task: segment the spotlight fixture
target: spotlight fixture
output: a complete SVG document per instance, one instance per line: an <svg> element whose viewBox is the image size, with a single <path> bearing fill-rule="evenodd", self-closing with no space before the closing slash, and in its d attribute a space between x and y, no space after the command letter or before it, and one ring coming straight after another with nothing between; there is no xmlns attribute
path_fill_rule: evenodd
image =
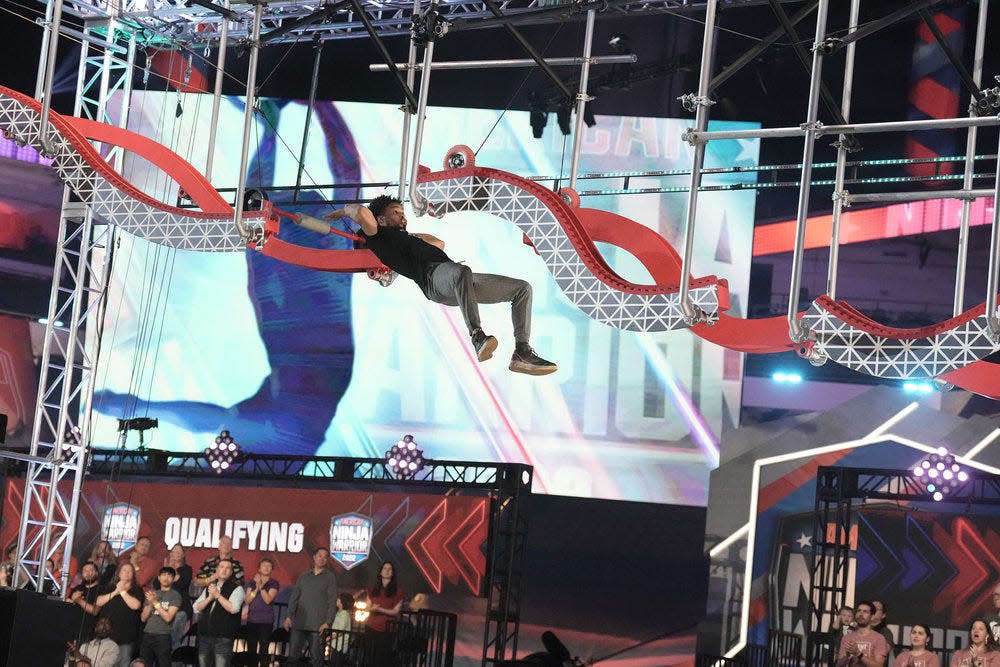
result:
<svg viewBox="0 0 1000 667"><path fill-rule="evenodd" d="M417 445L412 435L407 434L389 449L385 456L386 464L398 480L406 479L412 477L424 467L425 463L422 450Z"/></svg>
<svg viewBox="0 0 1000 667"><path fill-rule="evenodd" d="M912 470L914 478L935 501L940 501L954 493L956 489L970 479L968 474L945 447L939 447L936 452L932 453L920 461Z"/></svg>
<svg viewBox="0 0 1000 667"><path fill-rule="evenodd" d="M535 92L529 95L529 118L533 136L536 140L541 138L548 119L548 112L544 103Z"/></svg>
<svg viewBox="0 0 1000 667"><path fill-rule="evenodd" d="M62 452L64 461L70 461L72 458L83 450L82 435L80 428L74 425L64 436Z"/></svg>
<svg viewBox="0 0 1000 667"><path fill-rule="evenodd" d="M568 103L564 103L559 105L556 112L558 125L562 134L565 136L571 135L571 120L572 106Z"/></svg>
<svg viewBox="0 0 1000 667"><path fill-rule="evenodd" d="M360 624L364 624L367 620L370 614L369 600L366 594L363 594L355 601L353 613L354 621Z"/></svg>
<svg viewBox="0 0 1000 667"><path fill-rule="evenodd" d="M228 469L242 456L242 450L235 441L228 430L222 430L215 440L213 444L206 448L204 454L213 469L219 474Z"/></svg>

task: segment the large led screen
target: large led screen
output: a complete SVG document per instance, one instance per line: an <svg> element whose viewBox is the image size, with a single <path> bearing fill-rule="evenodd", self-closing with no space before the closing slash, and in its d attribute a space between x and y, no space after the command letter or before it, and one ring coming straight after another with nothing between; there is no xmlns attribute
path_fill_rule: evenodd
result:
<svg viewBox="0 0 1000 667"><path fill-rule="evenodd" d="M484 328L502 341L494 359L481 365L470 361L468 336L459 311L428 302L415 285L404 278L385 288L363 275L322 273L280 263L254 252L211 254L168 250L122 234L116 243L95 398L94 442L100 447L120 444L117 419L140 415L158 418L159 428L145 433L145 445L170 450L200 451L224 428L248 451L379 457L404 434L411 433L430 458L522 462L535 466L535 492L683 504L706 504L708 471L716 465L718 434L737 422L742 364L739 355L706 343L685 331L657 334L622 332L585 317L560 291L548 271L512 224L483 214L461 212L439 220L410 216L410 229L442 237L449 255L478 271L514 275L528 280L534 288L532 341L539 354L560 364L558 373L539 378L513 374L506 367L513 345L508 307L483 306ZM402 117L396 106L321 102L311 115L302 172L303 200L377 196L396 187L321 189L318 185L397 181ZM430 108L421 160L436 170L452 145L480 146L476 164L566 182L572 142L551 123L541 140L532 139L528 113ZM584 137L580 172L682 171L691 165L692 148L680 138L689 120L599 117ZM692 273L728 278L735 313L743 315L749 271L755 192L750 189L701 193ZM296 101L263 100L253 119L247 172L250 185L266 188L274 201L288 201L297 178L307 107ZM157 138L204 171L211 124L211 97L141 92L133 97L129 128ZM583 206L610 210L648 226L682 249L685 193L582 196ZM242 101L223 100L211 173L213 184L222 189L236 186L243 124ZM724 141L708 143L707 167L757 164L757 141ZM688 176L669 175L578 181L578 191L685 186ZM172 202L177 188L141 160L126 161L127 177L148 193ZM632 282L654 282L634 257L599 244L612 268ZM348 248L346 240L293 229L281 232L289 241L324 248ZM705 186L752 181L752 172L707 175ZM300 204L289 207L321 216L327 208ZM754 127L748 123L717 123L712 129ZM124 446L137 445L134 432Z"/></svg>

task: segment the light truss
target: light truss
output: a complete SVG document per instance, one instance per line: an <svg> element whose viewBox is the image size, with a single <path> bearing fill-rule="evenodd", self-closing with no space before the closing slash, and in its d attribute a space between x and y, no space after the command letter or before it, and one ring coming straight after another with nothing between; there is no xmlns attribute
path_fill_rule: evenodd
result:
<svg viewBox="0 0 1000 667"><path fill-rule="evenodd" d="M110 477L118 475L154 475L158 478L220 477L226 479L280 480L326 478L338 482L374 482L399 485L400 481L382 459L364 458L242 453L221 476L201 452L174 452L151 449L135 451L123 451L115 449L93 449L86 468L89 476ZM524 464L427 460L425 467L406 480L406 486L457 486L474 489L512 488L531 485L532 467Z"/></svg>
<svg viewBox="0 0 1000 667"><path fill-rule="evenodd" d="M228 20L218 12L204 6L168 0L125 0L117 16L123 29L131 29L138 39L150 44L176 43L199 48L218 44L222 21ZM518 25L556 23L584 19L588 9L604 10L613 15L628 15L650 13L704 13L706 6L705 0L582 0L578 2L552 2L548 0L504 0L497 3L507 20ZM271 43L291 43L316 39L323 41L369 37L363 24L350 7L346 6L331 13L322 21L296 29L267 41ZM409 35L414 12L414 2L365 0L364 9L381 37ZM262 36L324 9L334 3L288 1L265 4L261 28ZM484 3L442 0L439 4L445 20L462 29L498 27L497 19ZM101 21L111 18L110 3L97 0L65 0L63 11L84 21ZM254 4L247 2L233 2L227 6L243 19L229 22L228 39L236 42L248 40ZM722 0L721 8L733 8L767 4L767 0ZM421 11L429 4L429 0L420 0ZM785 2L799 2L803 0L781 0Z"/></svg>

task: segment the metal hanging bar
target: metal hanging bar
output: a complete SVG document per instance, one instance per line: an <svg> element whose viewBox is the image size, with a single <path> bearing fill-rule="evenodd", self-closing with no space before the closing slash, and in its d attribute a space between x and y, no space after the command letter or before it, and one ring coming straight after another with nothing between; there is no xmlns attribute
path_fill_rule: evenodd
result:
<svg viewBox="0 0 1000 667"><path fill-rule="evenodd" d="M987 319L990 333L995 341L1000 339L1000 319L997 312L997 293L1000 282L1000 205L996 205L1000 200L1000 158L998 158L998 168L993 191L994 201L991 229L991 236L986 308Z"/></svg>
<svg viewBox="0 0 1000 667"><path fill-rule="evenodd" d="M956 273L953 303L953 317L964 312L965 290L971 209L971 201L965 200L962 205L957 252ZM985 51L985 37L989 2L982 0L979 4L979 10L977 16L977 29L974 53L972 81L977 90L981 90L983 62ZM974 125L967 130L966 158L963 177L963 189L970 190L973 184L974 161L978 130ZM976 115L977 109L970 106L970 115Z"/></svg>
<svg viewBox="0 0 1000 667"><path fill-rule="evenodd" d="M257 3L254 7L251 34L245 112L237 190L234 203L234 222L242 238L249 242L253 236L253 232L242 220L247 177L246 172L248 162L250 138L256 101L256 78L259 52L260 48L259 39L263 7L263 3Z"/></svg>
<svg viewBox="0 0 1000 667"><path fill-rule="evenodd" d="M706 143L702 141L695 141L686 214L685 244L680 275L679 300L685 315L685 320L690 324L696 323L702 315L699 308L691 301L689 283L693 254L698 194L698 189L701 183ZM705 132L708 122L708 107L713 103L708 97L714 50L715 25L717 8L717 0L709 0L706 4L706 13L697 96L686 95L681 98L686 108L690 108L692 104L696 109L695 132Z"/></svg>
<svg viewBox="0 0 1000 667"><path fill-rule="evenodd" d="M209 132L205 175L207 181L211 182L217 131L226 61L229 21L224 18L220 24L220 37L216 65L213 99ZM227 7L229 0L224 0Z"/></svg>
<svg viewBox="0 0 1000 667"><path fill-rule="evenodd" d="M576 98L576 113L569 181L569 187L575 190L579 165L584 123L585 108L589 97L587 92L588 86L595 17L597 12L592 9L588 11L586 25L579 88Z"/></svg>
<svg viewBox="0 0 1000 667"><path fill-rule="evenodd" d="M51 22L48 28L48 43L45 51L45 64L44 77L41 91L42 95L42 105L39 132L40 143L45 153L52 154L54 150L49 134L49 120L51 109L52 88L63 4L63 0L53 0L52 15Z"/></svg>
<svg viewBox="0 0 1000 667"><path fill-rule="evenodd" d="M401 201L406 197L406 175L408 167L410 130L412 118L415 110L406 102L400 107L404 115L401 135L401 150L397 192L397 198ZM417 47L415 40L411 38L408 51L406 78L407 87L412 91L416 81ZM422 0L414 0L413 15L419 14Z"/></svg>
<svg viewBox="0 0 1000 667"><path fill-rule="evenodd" d="M837 278L839 258L839 243L843 201L839 195L843 190L848 148L845 135L840 135L837 142L837 155L835 171L835 179L830 250L826 293L832 299L836 299ZM841 112L846 121L850 118L855 59L856 43L852 41L847 48L844 70L844 80L842 89ZM848 34L857 30L859 13L860 0L852 0L848 24Z"/></svg>
<svg viewBox="0 0 1000 667"><path fill-rule="evenodd" d="M320 64L323 46L323 41L316 40L314 44L314 55L313 66L310 83L310 89L303 129L303 136L301 144L294 192L293 197L298 202L300 193L312 116L315 105Z"/></svg>
<svg viewBox="0 0 1000 667"><path fill-rule="evenodd" d="M537 63L532 59L501 59L497 60L475 60L436 62L431 65L434 70L452 70L535 67ZM633 54L624 54L620 55L591 56L590 65L603 64L633 64L637 62L637 57ZM581 66L584 62L584 57L556 57L543 59L549 66ZM369 65L369 71L374 72L388 72L389 64L374 63ZM413 65L394 65L402 69L422 69L422 64L417 63Z"/></svg>
<svg viewBox="0 0 1000 667"><path fill-rule="evenodd" d="M421 217L427 210L427 200L418 192L417 183L424 126L429 88L429 82L432 68L435 37L433 23L438 20L437 9L438 4L437 0L432 0L426 13L429 18L429 30L427 30L427 40L424 50L423 69L422 73L416 113L417 117L409 184L409 197L411 206L416 214Z"/></svg>
<svg viewBox="0 0 1000 667"><path fill-rule="evenodd" d="M977 198L992 196L993 189L973 189L963 190L927 190L912 192L897 192L854 194L848 194L843 197L845 207L858 203L910 202L943 199L958 199L971 202Z"/></svg>
<svg viewBox="0 0 1000 667"><path fill-rule="evenodd" d="M805 234L807 221L813 157L816 137L814 130L817 124L823 57L822 50L814 47L811 78L806 121L804 125L806 134L803 144L802 169L799 190L794 250L793 254L787 316L791 341L800 342L804 341L807 335L798 321L799 297L804 250ZM828 7L828 0L820 0L818 7L814 45L818 47L825 35Z"/></svg>

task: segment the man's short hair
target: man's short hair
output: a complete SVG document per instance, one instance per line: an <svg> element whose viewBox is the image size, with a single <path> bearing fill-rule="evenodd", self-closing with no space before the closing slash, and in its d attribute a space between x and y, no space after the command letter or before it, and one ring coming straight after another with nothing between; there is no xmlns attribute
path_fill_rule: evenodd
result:
<svg viewBox="0 0 1000 667"><path fill-rule="evenodd" d="M177 577L177 572L175 568L167 566L160 567L159 574L164 574L164 573L168 574L173 577Z"/></svg>
<svg viewBox="0 0 1000 667"><path fill-rule="evenodd" d="M328 556L330 554L330 550L327 548L323 546L319 546L313 551L313 555L317 554L318 552L323 551L327 553Z"/></svg>
<svg viewBox="0 0 1000 667"><path fill-rule="evenodd" d="M855 611L863 605L869 608L870 613L874 613L875 609L873 602L867 601L860 601L855 603Z"/></svg>
<svg viewBox="0 0 1000 667"><path fill-rule="evenodd" d="M93 667L93 664L90 659L86 657L81 657L83 658L78 659L73 663L75 667Z"/></svg>
<svg viewBox="0 0 1000 667"><path fill-rule="evenodd" d="M850 606L846 605L845 605L841 607L839 611L849 611L853 612L854 608Z"/></svg>
<svg viewBox="0 0 1000 667"><path fill-rule="evenodd" d="M883 616L888 616L888 607L886 603L882 600L878 599L873 599L872 601L873 606L875 603L881 604ZM873 611L875 610L874 605L873 607Z"/></svg>
<svg viewBox="0 0 1000 667"><path fill-rule="evenodd" d="M374 199L368 204L368 208L376 219L383 214L388 207L394 205L401 205L402 203L399 199L386 195L380 195Z"/></svg>
<svg viewBox="0 0 1000 667"><path fill-rule="evenodd" d="M262 564L266 562L271 564L272 567L276 566L274 560L269 557L265 557L260 559L260 564Z"/></svg>

